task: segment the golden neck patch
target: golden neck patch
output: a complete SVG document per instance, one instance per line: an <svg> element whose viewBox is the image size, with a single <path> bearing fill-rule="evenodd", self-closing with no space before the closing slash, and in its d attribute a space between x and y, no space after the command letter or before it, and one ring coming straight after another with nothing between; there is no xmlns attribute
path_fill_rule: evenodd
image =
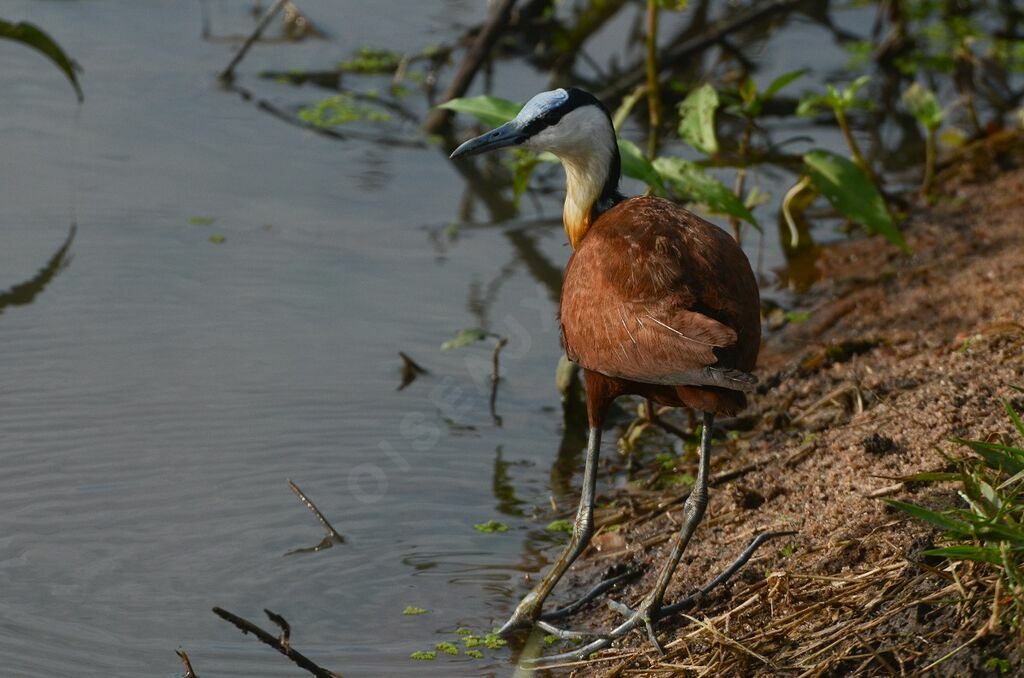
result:
<svg viewBox="0 0 1024 678"><path fill-rule="evenodd" d="M600 195L608 171L607 160L600 154L589 153L577 155L563 155L562 160L566 173L566 197L563 209L563 224L573 250L578 247L592 223L591 216L593 207Z"/></svg>

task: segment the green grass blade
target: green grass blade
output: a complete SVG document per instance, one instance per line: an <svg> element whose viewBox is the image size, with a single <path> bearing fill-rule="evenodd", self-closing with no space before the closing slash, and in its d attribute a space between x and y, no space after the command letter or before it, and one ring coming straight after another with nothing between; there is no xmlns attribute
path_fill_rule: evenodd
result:
<svg viewBox="0 0 1024 678"><path fill-rule="evenodd" d="M1024 438L1024 422L1009 401L1005 400L1002 402L1007 413L1021 437Z"/></svg>
<svg viewBox="0 0 1024 678"><path fill-rule="evenodd" d="M78 80L74 64L59 45L43 31L31 23L23 22L15 24L0 19L0 39L7 39L21 43L40 52L53 62L64 74L70 82L74 89L79 102L84 101L84 96Z"/></svg>
<svg viewBox="0 0 1024 678"><path fill-rule="evenodd" d="M926 550L921 553L927 556L937 556L947 558L953 560L968 560L988 562L997 565L1001 564L1002 560L998 549L993 547L984 547L963 545L961 546L952 546Z"/></svg>
<svg viewBox="0 0 1024 678"><path fill-rule="evenodd" d="M937 512L912 504L895 500L885 500L886 503L907 513L916 518L923 520L946 530L960 534L970 534L974 531L972 525L968 523L954 518L946 514Z"/></svg>

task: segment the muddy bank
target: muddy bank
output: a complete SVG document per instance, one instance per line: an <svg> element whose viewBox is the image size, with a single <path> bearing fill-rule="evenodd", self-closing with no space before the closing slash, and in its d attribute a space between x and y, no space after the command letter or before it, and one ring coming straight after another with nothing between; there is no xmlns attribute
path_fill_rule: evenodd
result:
<svg viewBox="0 0 1024 678"><path fill-rule="evenodd" d="M886 506L883 496L939 507L956 501L952 488L903 482L898 478L944 467L941 451L959 453L952 437L987 438L1012 431L999 400L1024 401L1009 385L1024 385L1024 171L993 162L969 165L970 171L947 171L942 197L935 206L914 208L905 232L914 254L905 257L875 237L828 248L819 263L823 278L804 299L804 314L768 335L758 370L765 387L747 411L752 430L728 435L716 446L709 511L670 587L669 600L681 598L725 567L759 532L791 529L797 534L768 543L727 588L712 594L689 618L681 618L658 626L669 655L661 658L638 633L601 655L565 669L583 675L884 675L932 670L938 675L996 674L991 658L1020 662L1020 648L1005 630L993 628L948 659L944 656L973 638L990 616L991 598L982 586L970 588L980 574L963 564L953 577L946 562L924 562L919 553L941 537L936 531ZM686 485L664 485L664 457L621 490L606 493L597 516L599 532L594 545L575 567L559 597L566 601L605 576L613 564L650 565L643 576L615 590L610 597L632 604L651 586L673 530L680 521ZM577 626L606 630L620 619L599 600L573 620ZM669 470L678 476L696 472L691 453ZM653 431L645 446L672 445L668 436Z"/></svg>

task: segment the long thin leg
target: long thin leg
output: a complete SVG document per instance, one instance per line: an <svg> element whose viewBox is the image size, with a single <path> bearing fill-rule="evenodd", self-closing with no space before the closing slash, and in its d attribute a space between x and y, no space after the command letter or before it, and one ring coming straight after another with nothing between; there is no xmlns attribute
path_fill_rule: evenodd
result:
<svg viewBox="0 0 1024 678"><path fill-rule="evenodd" d="M694 485L684 505L684 519L682 528L675 538L669 558L659 573L656 584L635 611L621 604L609 602L609 606L628 617L625 621L605 636L569 654L576 656L584 656L610 645L612 641L641 626L645 626L653 645L661 651L654 632L654 625L662 614L664 596L676 568L706 509L708 498L708 483L710 460L711 436L714 414L704 412L698 472ZM534 661L537 665L552 661L554 657L544 657ZM575 637L576 633L564 631L566 638ZM730 568L725 578L735 570ZM716 584L722 581L721 577L715 580ZM754 549L748 549L752 555ZM567 655L556 655L561 658Z"/></svg>
<svg viewBox="0 0 1024 678"><path fill-rule="evenodd" d="M708 500L708 482L711 446L711 435L714 418L713 414L707 412L703 413L703 426L701 438L699 467L697 477L693 488L684 505L684 520L682 529L676 536L669 559L660 572L655 586L642 603L641 609L647 608L656 614L661 608L665 593L675 570L692 536L704 515Z"/></svg>
<svg viewBox="0 0 1024 678"><path fill-rule="evenodd" d="M530 626L539 619L542 604L559 580L587 546L593 534L593 513L595 498L597 467L601 437L601 427L591 426L589 433L583 483L578 511L576 516L571 540L551 569L531 591L521 601L509 619L501 628L498 633L504 635L519 627Z"/></svg>

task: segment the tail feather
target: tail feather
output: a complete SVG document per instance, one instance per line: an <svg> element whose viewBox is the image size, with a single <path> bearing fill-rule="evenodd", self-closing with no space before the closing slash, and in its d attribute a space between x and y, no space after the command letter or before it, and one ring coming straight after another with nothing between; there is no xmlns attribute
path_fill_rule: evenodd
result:
<svg viewBox="0 0 1024 678"><path fill-rule="evenodd" d="M751 392L755 390L759 380L753 374L730 368L708 366L679 373L669 374L650 382L668 385L708 386L719 387L742 392Z"/></svg>

